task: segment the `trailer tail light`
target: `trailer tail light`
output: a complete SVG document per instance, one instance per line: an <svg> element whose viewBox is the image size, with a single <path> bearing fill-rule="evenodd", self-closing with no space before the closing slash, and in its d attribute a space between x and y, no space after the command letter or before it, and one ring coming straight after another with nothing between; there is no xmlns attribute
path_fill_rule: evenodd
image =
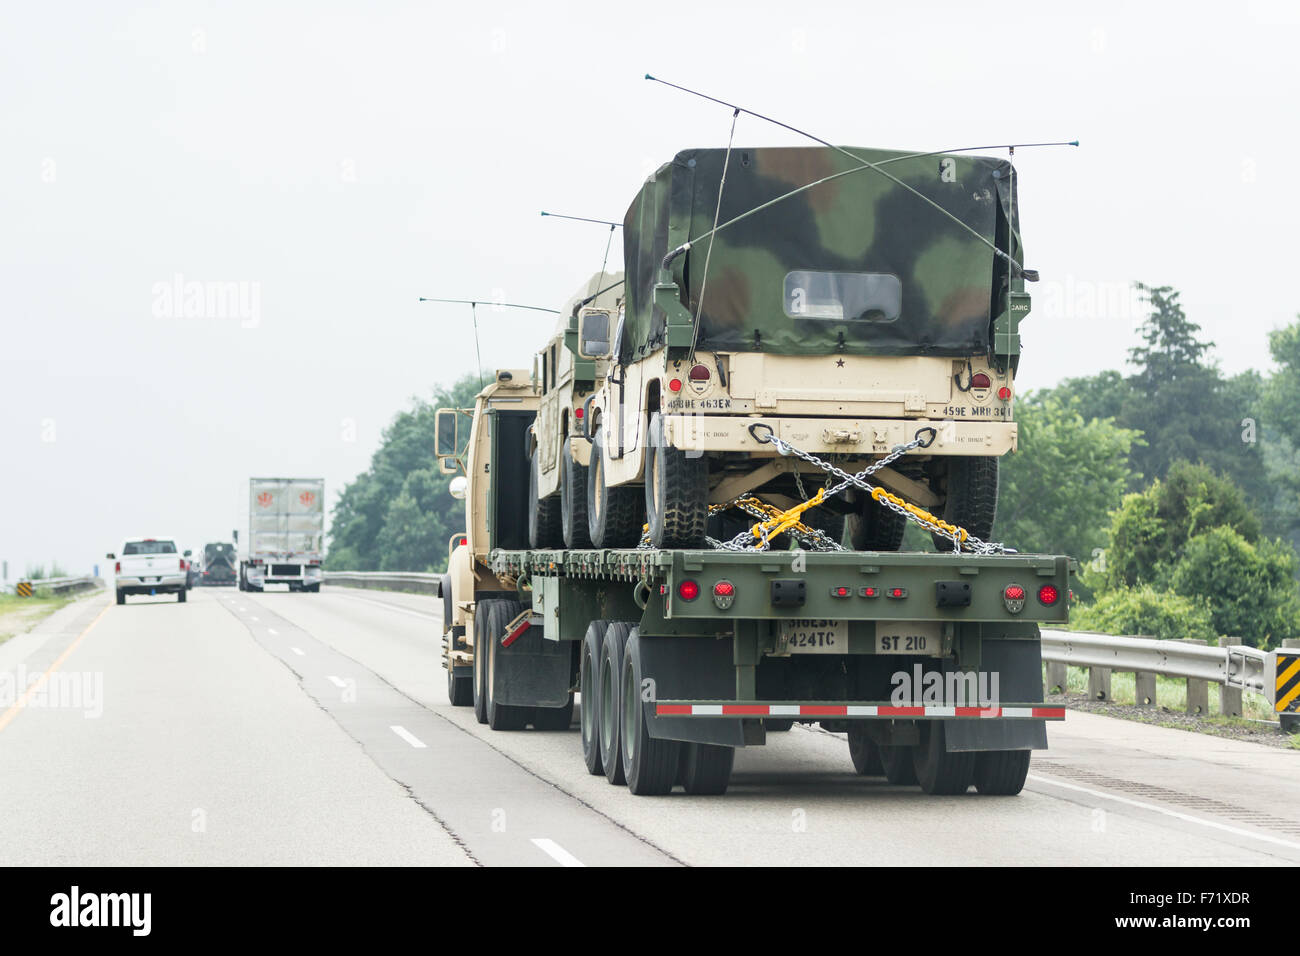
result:
<svg viewBox="0 0 1300 956"><path fill-rule="evenodd" d="M889 598L896 599L903 599L907 597L907 592L906 588L900 587L894 587L887 590L886 593Z"/></svg>
<svg viewBox="0 0 1300 956"><path fill-rule="evenodd" d="M880 596L880 589L873 586L868 586L860 589L861 596L865 598L876 598Z"/></svg>
<svg viewBox="0 0 1300 956"><path fill-rule="evenodd" d="M458 546L467 546L467 537L462 537L458 539Z"/></svg>
<svg viewBox="0 0 1300 956"><path fill-rule="evenodd" d="M691 381L696 382L708 381L712 375L709 368L702 364L696 364L689 370L688 377Z"/></svg>
<svg viewBox="0 0 1300 956"><path fill-rule="evenodd" d="M1058 602L1060 595L1056 585L1044 584L1039 589L1037 594L1038 600L1043 606L1052 606Z"/></svg>
<svg viewBox="0 0 1300 956"><path fill-rule="evenodd" d="M669 379L668 386L669 390L675 393L679 392L682 388L682 381L677 378Z"/></svg>
<svg viewBox="0 0 1300 956"><path fill-rule="evenodd" d="M841 598L845 598L849 597L851 593L851 589L845 586L839 586L831 588L830 593L832 597Z"/></svg>
<svg viewBox="0 0 1300 956"><path fill-rule="evenodd" d="M693 580L688 579L680 582L677 588L678 596L685 601L693 601L698 597L700 589L698 584Z"/></svg>
<svg viewBox="0 0 1300 956"><path fill-rule="evenodd" d="M723 579L716 582L713 588L713 599L716 606L722 610L726 610L730 608L734 602L736 591L734 584L728 580Z"/></svg>
<svg viewBox="0 0 1300 956"><path fill-rule="evenodd" d="M1020 613L1023 609L1025 603L1026 593L1024 587L1016 584L1011 584L1004 589L1003 596L1004 603L1007 609L1011 613Z"/></svg>

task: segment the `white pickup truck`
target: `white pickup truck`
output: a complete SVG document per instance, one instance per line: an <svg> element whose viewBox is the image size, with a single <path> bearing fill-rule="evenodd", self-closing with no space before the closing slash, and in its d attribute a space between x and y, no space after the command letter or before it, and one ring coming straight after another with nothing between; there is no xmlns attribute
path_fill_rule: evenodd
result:
<svg viewBox="0 0 1300 956"><path fill-rule="evenodd" d="M188 583L188 567L191 551L179 552L173 538L128 538L123 544L118 555L110 553L105 557L116 562L114 566L117 604L125 604L127 595L176 593L179 604L186 602Z"/></svg>

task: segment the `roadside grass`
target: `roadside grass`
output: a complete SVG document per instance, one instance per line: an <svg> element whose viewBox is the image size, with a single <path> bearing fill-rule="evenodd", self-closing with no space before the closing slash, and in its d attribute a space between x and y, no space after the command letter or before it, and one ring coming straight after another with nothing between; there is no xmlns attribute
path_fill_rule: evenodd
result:
<svg viewBox="0 0 1300 956"><path fill-rule="evenodd" d="M1263 695L1247 692L1242 695L1243 714L1241 718L1221 715L1218 685L1212 684L1209 689L1209 713L1201 716L1226 725L1249 726L1252 720L1275 720L1276 716ZM1180 713L1185 713L1187 700L1185 679L1156 675L1156 706L1153 711L1167 710ZM1136 705L1135 678L1134 673L1111 672L1111 702L1124 705ZM1069 694L1086 695L1088 691L1088 672L1086 668L1070 666L1067 670L1067 687L1063 689Z"/></svg>
<svg viewBox="0 0 1300 956"><path fill-rule="evenodd" d="M55 596L38 589L30 599L9 594L0 594L0 644L18 634L27 631L40 620L75 600L74 596Z"/></svg>

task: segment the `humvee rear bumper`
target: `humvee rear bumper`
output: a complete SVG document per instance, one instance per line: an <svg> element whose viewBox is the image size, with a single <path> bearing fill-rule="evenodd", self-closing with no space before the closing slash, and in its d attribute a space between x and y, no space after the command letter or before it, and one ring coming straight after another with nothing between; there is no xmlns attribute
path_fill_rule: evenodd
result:
<svg viewBox="0 0 1300 956"><path fill-rule="evenodd" d="M932 444L923 449L914 449L913 454L955 456L1000 456L1017 448L1017 426L1016 422L914 419L772 418L740 416L668 415L664 417L666 443L674 447L689 450L776 453L771 445L754 438L749 427L760 422L775 430L782 439L800 450L818 454L885 454L896 446L912 440L921 429L934 428L937 434Z"/></svg>

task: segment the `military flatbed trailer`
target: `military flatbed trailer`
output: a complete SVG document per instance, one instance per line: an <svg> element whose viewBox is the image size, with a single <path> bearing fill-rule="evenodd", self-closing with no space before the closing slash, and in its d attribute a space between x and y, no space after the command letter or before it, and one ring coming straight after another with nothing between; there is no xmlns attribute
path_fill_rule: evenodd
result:
<svg viewBox="0 0 1300 956"><path fill-rule="evenodd" d="M1013 554L615 549L566 551L493 549L483 562L501 591L479 591L461 607L472 630L474 701L481 720L497 729L564 729L571 722L574 691L580 692L583 753L588 769L641 794L667 793L680 783L692 794L725 791L736 747L763 745L767 736L801 722L848 734L852 761L860 774L880 774L896 784L918 783L927 793L1019 793L1028 770L1030 750L1046 748L1046 721L1064 719L1064 709L1043 706L1039 625L1066 622L1072 566L1068 557Z"/></svg>

